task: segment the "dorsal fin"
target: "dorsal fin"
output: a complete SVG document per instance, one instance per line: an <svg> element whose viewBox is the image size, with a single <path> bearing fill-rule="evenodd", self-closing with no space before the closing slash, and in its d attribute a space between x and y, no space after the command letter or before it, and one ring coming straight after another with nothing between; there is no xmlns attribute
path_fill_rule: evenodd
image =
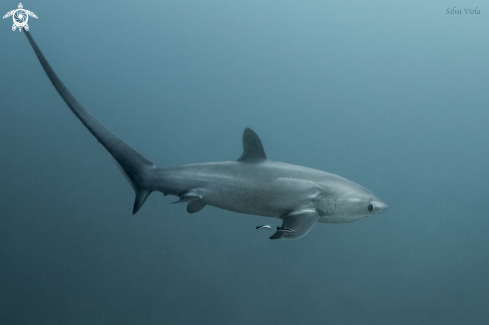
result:
<svg viewBox="0 0 489 325"><path fill-rule="evenodd" d="M249 128L246 128L243 133L242 142L243 140L243 153L237 161L250 162L258 162L262 161L267 160L266 154L265 154L261 140L255 132Z"/></svg>

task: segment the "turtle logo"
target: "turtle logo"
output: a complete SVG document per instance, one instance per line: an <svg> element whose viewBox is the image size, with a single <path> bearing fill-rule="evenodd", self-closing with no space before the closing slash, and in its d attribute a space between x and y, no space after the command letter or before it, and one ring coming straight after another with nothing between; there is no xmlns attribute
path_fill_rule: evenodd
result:
<svg viewBox="0 0 489 325"><path fill-rule="evenodd" d="M23 7L22 3L19 3L18 8L9 12L3 16L3 19L13 16L13 20L14 24L12 26L12 30L15 31L17 27L18 28L20 33L23 27L27 32L29 29L29 27L27 23L28 21L28 16L30 16L37 19L38 18L33 12L23 9Z"/></svg>

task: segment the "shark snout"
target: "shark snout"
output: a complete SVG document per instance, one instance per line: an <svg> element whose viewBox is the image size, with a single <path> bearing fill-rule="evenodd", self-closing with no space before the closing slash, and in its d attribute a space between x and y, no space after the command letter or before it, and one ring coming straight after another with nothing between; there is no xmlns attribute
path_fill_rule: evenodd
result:
<svg viewBox="0 0 489 325"><path fill-rule="evenodd" d="M384 202L380 200L376 200L372 202L372 203L375 208L374 213L380 213L388 209L388 205Z"/></svg>

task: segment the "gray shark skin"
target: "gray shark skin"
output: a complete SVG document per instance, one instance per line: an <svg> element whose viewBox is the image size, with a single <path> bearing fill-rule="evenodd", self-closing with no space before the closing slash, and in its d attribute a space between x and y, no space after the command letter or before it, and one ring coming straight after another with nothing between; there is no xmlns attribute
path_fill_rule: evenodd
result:
<svg viewBox="0 0 489 325"><path fill-rule="evenodd" d="M247 127L243 134L243 155L236 161L217 162L185 165L174 167L158 168L151 162L116 136L91 115L71 94L52 69L28 31L26 35L48 77L58 92L72 111L108 152L132 186L136 194L133 210L133 215L139 210L151 192L156 191L180 197L175 203L187 203L187 212L196 213L208 205L235 212L283 219L283 224L270 239L298 239L308 233L317 222L330 223L344 223L363 219L370 215L385 211L389 207L369 190L351 181L333 174L305 167L268 160L260 140L256 133Z"/></svg>

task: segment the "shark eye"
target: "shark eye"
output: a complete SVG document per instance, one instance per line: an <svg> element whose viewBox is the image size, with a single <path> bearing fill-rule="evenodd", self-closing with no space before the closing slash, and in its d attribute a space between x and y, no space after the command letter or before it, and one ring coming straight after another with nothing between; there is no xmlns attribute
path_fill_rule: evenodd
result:
<svg viewBox="0 0 489 325"><path fill-rule="evenodd" d="M368 211L371 212L374 210L374 207L371 203L368 207Z"/></svg>

